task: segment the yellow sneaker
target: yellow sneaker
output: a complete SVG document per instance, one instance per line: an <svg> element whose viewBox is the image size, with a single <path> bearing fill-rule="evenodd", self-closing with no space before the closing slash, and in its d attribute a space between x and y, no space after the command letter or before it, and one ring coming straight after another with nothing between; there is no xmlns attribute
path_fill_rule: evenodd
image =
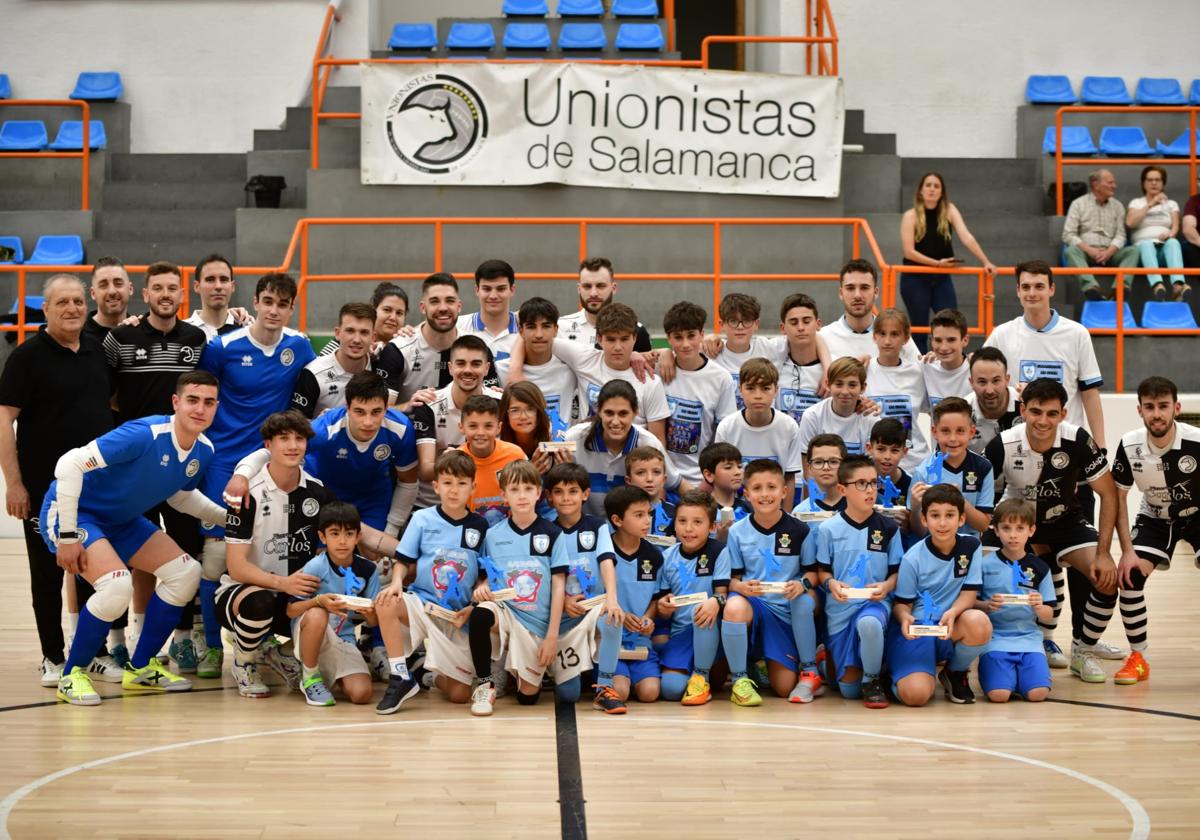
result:
<svg viewBox="0 0 1200 840"><path fill-rule="evenodd" d="M762 705L762 699L753 680L748 677L742 677L735 681L732 687L731 702L736 705L743 706L758 706Z"/></svg>
<svg viewBox="0 0 1200 840"><path fill-rule="evenodd" d="M1148 680L1150 673L1149 665L1140 652L1135 650L1130 653L1122 667L1114 674L1114 683L1120 685L1132 685L1142 681Z"/></svg>
<svg viewBox="0 0 1200 840"><path fill-rule="evenodd" d="M95 691L87 672L82 668L76 665L70 673L62 675L59 680L56 695L59 699L73 705L90 706L99 705L102 699Z"/></svg>
<svg viewBox="0 0 1200 840"><path fill-rule="evenodd" d="M700 674L694 673L690 677L684 694L681 700L682 705L689 706L696 706L708 703L711 699L710 685L707 679Z"/></svg>
<svg viewBox="0 0 1200 840"><path fill-rule="evenodd" d="M192 683L188 680L171 672L155 657L151 657L148 664L141 668L135 668L130 664L126 666L121 686L126 690L141 691L177 692L192 690Z"/></svg>

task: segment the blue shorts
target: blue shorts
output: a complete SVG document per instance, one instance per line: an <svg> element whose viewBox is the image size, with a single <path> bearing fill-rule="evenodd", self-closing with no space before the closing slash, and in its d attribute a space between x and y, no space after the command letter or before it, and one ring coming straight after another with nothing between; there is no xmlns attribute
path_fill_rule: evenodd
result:
<svg viewBox="0 0 1200 840"><path fill-rule="evenodd" d="M799 671L798 653L792 628L790 622L780 618L771 610L767 602L757 597L746 598L753 610L753 619L751 627L751 647L764 658L782 665L794 673Z"/></svg>
<svg viewBox="0 0 1200 840"><path fill-rule="evenodd" d="M938 662L948 661L953 654L954 643L947 639L938 639L931 637L921 637L911 640L907 639L901 634L898 624L893 624L889 629L885 644L885 659L893 683L898 683L903 678L915 673L924 673L935 676Z"/></svg>
<svg viewBox="0 0 1200 840"><path fill-rule="evenodd" d="M671 636L670 640L657 651L661 669L691 673L694 667L694 631L693 627L688 627ZM718 648L714 663L725 656L718 641Z"/></svg>
<svg viewBox="0 0 1200 840"><path fill-rule="evenodd" d="M661 677L660 663L658 656L652 648L647 648L649 654L645 660L619 660L614 675L628 678L631 684L635 685L646 679L653 678L657 679Z"/></svg>
<svg viewBox="0 0 1200 840"><path fill-rule="evenodd" d="M81 543L85 549L100 539L108 540L120 559L128 565L130 560L152 536L161 530L143 515L127 522L114 524L98 522L82 511L77 514L76 529L79 534ZM55 493L47 493L40 513L41 535L51 553L56 553L59 528Z"/></svg>
<svg viewBox="0 0 1200 840"><path fill-rule="evenodd" d="M860 639L857 627L857 621L867 615L878 620L882 628L887 629L889 612L886 606L879 602L867 602L862 605L842 630L829 635L827 648L837 668L837 681L842 682L847 668L863 669L860 650Z"/></svg>
<svg viewBox="0 0 1200 840"><path fill-rule="evenodd" d="M1052 687L1052 680L1047 660L1044 652L1016 652L992 651L983 654L979 660L978 674L981 687L985 693L995 690L1004 690L1026 696L1032 689Z"/></svg>

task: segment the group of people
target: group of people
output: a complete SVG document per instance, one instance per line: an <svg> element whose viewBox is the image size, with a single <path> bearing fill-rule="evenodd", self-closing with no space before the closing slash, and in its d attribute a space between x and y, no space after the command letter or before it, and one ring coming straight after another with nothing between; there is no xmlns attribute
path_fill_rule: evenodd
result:
<svg viewBox="0 0 1200 840"><path fill-rule="evenodd" d="M289 328L297 287L286 273L258 279L251 312L230 308L234 275L227 259L211 254L195 271L201 306L186 322L176 317L184 295L179 267L157 262L145 274L146 315L129 317L130 278L115 258L97 262L89 314L82 280L62 273L45 282L46 327L14 350L0 378L0 453L9 513L24 520L44 682L67 704L98 705L97 678L134 691L181 691L224 672L224 629L233 651L230 672L242 697L268 697L267 668L314 705L372 702L375 680L386 684L375 711L387 715L424 689L486 716L511 684L518 704L535 704L546 682L567 702L590 686L594 708L624 714L630 699L705 704L728 683L733 704L759 706L764 692L807 704L831 688L872 708L925 704L940 686L953 703L974 702L970 666L989 701L1046 698L1055 667L1095 684L1109 679L1100 659L1124 659L1113 679L1127 685L1148 679L1146 578L1169 563L1179 540L1200 545L1200 431L1180 422L1175 384L1153 376L1137 388L1143 428L1122 437L1109 460L1098 388L1103 384L1087 330L1053 310L1054 270L1039 260L1015 268L1022 316L1000 326L972 353L963 314L942 308L930 319L929 352L918 352L907 315L891 308L875 314L879 273L869 261L850 260L839 273L840 316L824 324L812 297L797 291L780 302L778 335L761 334L762 304L750 294L730 294L720 303L721 332L709 333L708 312L690 301L671 305L662 322L669 347L654 351L635 311L617 300L612 262L596 257L579 265L579 311L565 316L545 297L516 302L516 273L506 261L486 260L473 277L479 311L464 315L458 279L435 272L420 285L420 325L405 326L410 297L399 285L381 283L370 302L343 304L331 344L318 356L305 336ZM1066 591L1073 606L1070 656L1053 639ZM1100 640L1118 604L1130 652ZM68 646L60 622L64 570L72 635ZM1125 495L1137 485L1143 500L1132 528Z"/></svg>

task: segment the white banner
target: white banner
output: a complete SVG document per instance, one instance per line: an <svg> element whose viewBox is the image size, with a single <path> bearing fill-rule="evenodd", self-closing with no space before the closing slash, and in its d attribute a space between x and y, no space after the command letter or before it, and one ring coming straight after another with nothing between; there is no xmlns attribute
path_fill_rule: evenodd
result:
<svg viewBox="0 0 1200 840"><path fill-rule="evenodd" d="M631 65L439 62L426 65L362 64L362 183L367 184L444 185L518 185L553 183L616 188L821 197L837 197L840 183L844 111L842 84L838 79Z"/></svg>

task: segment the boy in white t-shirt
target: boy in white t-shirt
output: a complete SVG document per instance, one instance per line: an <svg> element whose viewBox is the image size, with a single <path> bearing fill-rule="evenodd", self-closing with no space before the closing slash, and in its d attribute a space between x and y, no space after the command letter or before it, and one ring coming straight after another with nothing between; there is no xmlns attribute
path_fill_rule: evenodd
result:
<svg viewBox="0 0 1200 840"><path fill-rule="evenodd" d="M896 418L904 424L908 435L908 452L900 465L909 472L929 455L928 441L918 422L919 412L929 413L929 407L922 363L904 360L901 355L903 348L911 339L911 327L906 314L894 309L888 309L879 314L874 323L873 336L878 353L867 366L867 381L871 384L866 389L868 397L879 405L882 416Z"/></svg>
<svg viewBox="0 0 1200 840"><path fill-rule="evenodd" d="M761 303L754 297L740 292L723 296L718 312L721 320L721 329L724 334L723 343L719 336L710 336L710 345L706 349L706 355L730 375L734 389L738 390L741 365L753 358L766 358L775 363L784 351L783 337L770 337L757 335L761 322ZM735 398L739 410L744 407L739 392Z"/></svg>
<svg viewBox="0 0 1200 840"><path fill-rule="evenodd" d="M575 419L571 413L579 385L575 372L562 361L553 355L553 345L559 333L559 311L552 302L544 298L535 297L527 300L521 305L517 315L519 336L523 340L525 357L523 369L525 378L540 389L545 399L548 411L555 411L563 422L570 422ZM496 362L497 374L502 386L507 386L510 360L506 358Z"/></svg>
<svg viewBox="0 0 1200 840"><path fill-rule="evenodd" d="M821 400L819 394L824 373L831 360L824 342L817 334L821 326L815 301L805 293L795 293L786 297L780 307L780 327L784 340L784 346L779 358L780 384L776 407L788 414L799 423L805 410Z"/></svg>
<svg viewBox="0 0 1200 840"><path fill-rule="evenodd" d="M858 359L848 356L837 359L829 366L827 376L831 396L821 401L806 411L800 424L799 444L801 452L806 452L812 439L819 434L832 433L841 437L849 454L861 454L865 453L871 430L878 417L868 416L857 413L861 398L867 386L867 369Z"/></svg>
<svg viewBox="0 0 1200 840"><path fill-rule="evenodd" d="M966 399L972 392L970 380L970 367L967 363L965 350L969 342L967 322L962 313L954 309L944 309L935 313L930 323L930 348L935 358L923 367L925 387L931 411L941 399L952 396Z"/></svg>

